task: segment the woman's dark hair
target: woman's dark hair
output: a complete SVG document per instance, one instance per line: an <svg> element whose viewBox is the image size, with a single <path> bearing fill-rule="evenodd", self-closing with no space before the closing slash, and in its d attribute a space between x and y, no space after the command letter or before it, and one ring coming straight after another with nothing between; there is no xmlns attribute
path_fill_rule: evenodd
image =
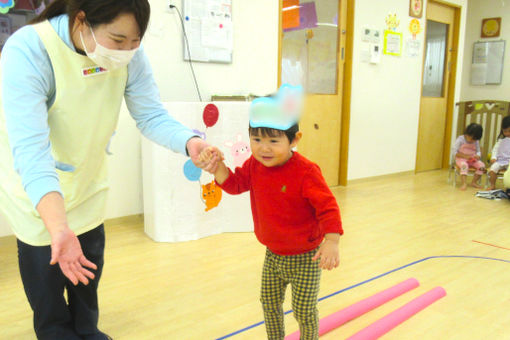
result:
<svg viewBox="0 0 510 340"><path fill-rule="evenodd" d="M509 128L510 126L510 116L507 116L502 119L501 128L501 130L499 135L498 138L504 138L503 130Z"/></svg>
<svg viewBox="0 0 510 340"><path fill-rule="evenodd" d="M148 0L54 0L42 13L29 23L34 24L64 14L69 15L69 24L71 32L77 14L81 11L84 12L88 23L93 27L102 24L106 24L110 23L121 14L128 13L133 14L135 19L138 24L140 32L140 38L142 38L147 28L150 16L150 6Z"/></svg>
<svg viewBox="0 0 510 340"><path fill-rule="evenodd" d="M480 124L474 123L470 123L466 128L464 132L464 134L470 136L475 140L480 140L483 134L483 128Z"/></svg>
<svg viewBox="0 0 510 340"><path fill-rule="evenodd" d="M290 144L293 142L299 129L298 123L297 123L286 130L280 130L272 128L264 127L252 128L254 127L249 126L249 135L267 137L279 137L285 135L288 139Z"/></svg>

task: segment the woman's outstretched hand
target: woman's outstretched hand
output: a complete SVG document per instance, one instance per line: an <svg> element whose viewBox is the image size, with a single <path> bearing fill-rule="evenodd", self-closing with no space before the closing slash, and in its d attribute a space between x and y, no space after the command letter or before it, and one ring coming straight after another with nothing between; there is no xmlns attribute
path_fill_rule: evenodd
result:
<svg viewBox="0 0 510 340"><path fill-rule="evenodd" d="M67 228L59 231L52 235L51 248L51 257L50 266L58 263L64 275L75 285L76 285L80 282L86 285L89 283L89 279L94 279L95 275L85 267L96 270L97 266L86 258L83 253L78 239L71 229Z"/></svg>

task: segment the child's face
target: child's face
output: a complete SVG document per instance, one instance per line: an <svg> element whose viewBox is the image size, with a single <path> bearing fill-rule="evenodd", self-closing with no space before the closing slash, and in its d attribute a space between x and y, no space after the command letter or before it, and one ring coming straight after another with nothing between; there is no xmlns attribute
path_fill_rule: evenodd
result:
<svg viewBox="0 0 510 340"><path fill-rule="evenodd" d="M290 143L286 135L282 133L282 135L275 137L264 136L250 135L250 145L254 158L265 166L267 167L271 167L283 165L292 155L292 148L297 145L300 135L296 137L292 143Z"/></svg>
<svg viewBox="0 0 510 340"><path fill-rule="evenodd" d="M476 141L475 140L472 136L466 134L465 137L465 138L468 143L472 143Z"/></svg>
<svg viewBox="0 0 510 340"><path fill-rule="evenodd" d="M510 137L510 127L509 127L505 129L503 129L503 135L506 137Z"/></svg>

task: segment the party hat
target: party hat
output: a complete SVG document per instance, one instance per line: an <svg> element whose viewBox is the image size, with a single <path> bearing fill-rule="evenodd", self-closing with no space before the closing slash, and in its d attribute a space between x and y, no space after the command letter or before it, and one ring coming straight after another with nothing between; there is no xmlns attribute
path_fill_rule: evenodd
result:
<svg viewBox="0 0 510 340"><path fill-rule="evenodd" d="M282 84L277 93L274 97L262 97L254 99L250 107L250 127L255 128L263 127L281 130L286 130L298 123L302 112L303 90L301 86L294 86L287 84Z"/></svg>

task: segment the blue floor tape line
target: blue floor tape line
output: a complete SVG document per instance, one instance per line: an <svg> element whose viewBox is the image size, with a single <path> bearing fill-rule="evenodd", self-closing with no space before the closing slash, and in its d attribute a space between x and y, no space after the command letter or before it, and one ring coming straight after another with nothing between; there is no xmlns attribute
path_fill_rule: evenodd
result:
<svg viewBox="0 0 510 340"><path fill-rule="evenodd" d="M456 255L443 255L441 256L432 256L421 259L402 266L373 277L361 282L345 288L338 291L325 296L318 299L319 302L328 298L332 297L341 293L365 284L390 274L403 269L431 259L444 258L458 258L479 259L497 261L503 262L510 263L510 260L507 260L495 258L478 256ZM254 328L264 324L264 320L239 330L216 339L217 340L221 340L226 339ZM292 312L292 310L289 310L284 313L286 315Z"/></svg>

